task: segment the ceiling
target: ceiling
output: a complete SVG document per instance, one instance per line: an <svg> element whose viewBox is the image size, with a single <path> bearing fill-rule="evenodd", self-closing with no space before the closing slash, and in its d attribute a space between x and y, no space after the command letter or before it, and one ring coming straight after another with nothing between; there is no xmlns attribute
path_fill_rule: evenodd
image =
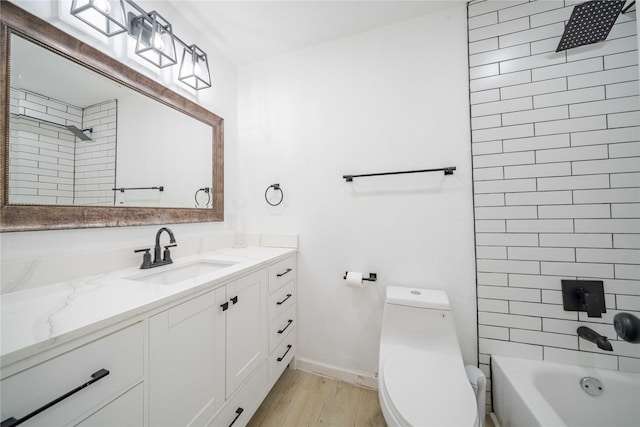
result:
<svg viewBox="0 0 640 427"><path fill-rule="evenodd" d="M235 64L241 65L261 59L374 29L442 10L463 5L464 1L455 0L443 1L363 1L310 1L306 0L272 1L267 0L257 1L172 0L172 6L190 23ZM156 3L158 12L162 10L162 2L148 2L148 4ZM180 34L180 28L173 27L176 33Z"/></svg>

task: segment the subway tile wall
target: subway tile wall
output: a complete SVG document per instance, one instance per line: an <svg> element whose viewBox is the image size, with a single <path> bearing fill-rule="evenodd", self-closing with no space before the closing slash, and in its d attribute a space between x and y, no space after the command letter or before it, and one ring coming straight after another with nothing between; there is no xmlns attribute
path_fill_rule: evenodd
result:
<svg viewBox="0 0 640 427"><path fill-rule="evenodd" d="M10 88L10 124L9 147L9 202L19 204L51 204L66 205L73 204L73 192L75 139L72 132L62 127L40 121L38 119L62 125L82 126L82 109L33 93L18 89Z"/></svg>
<svg viewBox="0 0 640 427"><path fill-rule="evenodd" d="M9 182L9 202L16 204L98 205L113 205L114 197L112 189L115 181L116 100L83 109L39 94L20 89L10 88L10 99ZM92 128L91 141L76 140L72 132L58 125L74 125L81 129Z"/></svg>
<svg viewBox="0 0 640 427"><path fill-rule="evenodd" d="M556 53L556 48L576 1L474 1L468 5L468 24L472 145L476 238L479 356L480 366L489 377L490 355L495 354L640 372L640 347L617 339L611 320L617 312L628 311L640 316L640 111L635 11L619 17L605 42ZM601 318L588 318L585 313L563 311L560 280L564 278L604 280L607 313ZM614 352L603 351L576 335L578 325L588 326L611 339ZM487 402L491 408L490 384Z"/></svg>
<svg viewBox="0 0 640 427"><path fill-rule="evenodd" d="M112 100L84 108L83 113L83 128L92 128L91 141L85 141L77 140L75 156L75 205L97 205L102 206L114 205L115 201L114 188L116 180L116 148L117 114L117 100Z"/></svg>

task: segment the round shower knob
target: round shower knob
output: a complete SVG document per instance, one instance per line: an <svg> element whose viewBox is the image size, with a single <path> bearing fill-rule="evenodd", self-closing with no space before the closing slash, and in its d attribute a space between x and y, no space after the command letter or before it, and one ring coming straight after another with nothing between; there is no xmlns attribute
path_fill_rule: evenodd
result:
<svg viewBox="0 0 640 427"><path fill-rule="evenodd" d="M622 312L615 315L614 320L614 327L618 336L626 341L634 343L640 343L640 319L631 313Z"/></svg>

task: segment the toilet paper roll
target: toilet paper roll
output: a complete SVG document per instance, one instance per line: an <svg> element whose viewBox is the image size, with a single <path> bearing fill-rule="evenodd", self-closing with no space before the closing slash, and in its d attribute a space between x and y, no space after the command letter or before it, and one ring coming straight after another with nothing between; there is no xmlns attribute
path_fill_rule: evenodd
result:
<svg viewBox="0 0 640 427"><path fill-rule="evenodd" d="M360 288L364 287L363 280L363 274L360 272L354 272L348 271L346 277L346 282L347 286L352 287Z"/></svg>

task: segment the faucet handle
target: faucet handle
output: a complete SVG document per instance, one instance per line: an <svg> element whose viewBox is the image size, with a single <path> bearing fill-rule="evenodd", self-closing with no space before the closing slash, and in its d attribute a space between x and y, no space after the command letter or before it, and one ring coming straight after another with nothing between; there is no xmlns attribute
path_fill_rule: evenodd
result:
<svg viewBox="0 0 640 427"><path fill-rule="evenodd" d="M580 301L583 305L587 313L588 317L602 317L601 304L600 298L598 294L593 292L589 292L581 288L578 291L578 296Z"/></svg>
<svg viewBox="0 0 640 427"><path fill-rule="evenodd" d="M142 248L144 249L140 249L134 250L134 253L144 252L143 257L143 261L140 267L140 269L146 269L151 267L152 265L151 259L150 248Z"/></svg>
<svg viewBox="0 0 640 427"><path fill-rule="evenodd" d="M176 243L172 244L171 244L164 246L163 259L162 261L165 263L171 263L174 261L172 261L170 252L169 248L174 247L178 246L177 245Z"/></svg>

